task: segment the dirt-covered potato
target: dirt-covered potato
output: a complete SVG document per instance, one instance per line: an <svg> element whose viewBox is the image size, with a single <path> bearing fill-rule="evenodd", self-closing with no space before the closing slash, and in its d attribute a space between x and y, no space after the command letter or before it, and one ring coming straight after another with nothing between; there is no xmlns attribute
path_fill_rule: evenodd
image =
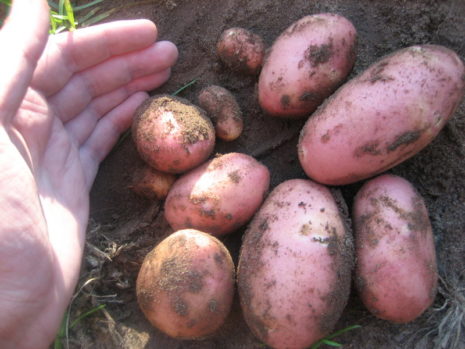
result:
<svg viewBox="0 0 465 349"><path fill-rule="evenodd" d="M355 234L357 259L356 272L356 285L363 302L372 313L379 318L399 323L410 322L422 314L432 303L436 294L438 277L433 236L427 210L421 196L410 183L401 177L390 175L383 175L365 183L355 197L353 217Z"/></svg>
<svg viewBox="0 0 465 349"><path fill-rule="evenodd" d="M132 135L138 151L143 160L159 171L170 173L182 173L199 165L206 160L213 150L215 143L215 133L214 128L210 120L201 109L184 99L167 95L158 95L147 100L137 109L132 128Z"/></svg>
<svg viewBox="0 0 465 349"><path fill-rule="evenodd" d="M338 320L348 300L353 262L353 250L352 239L336 203L335 199L327 188L310 180L294 179L282 183L275 188L254 217L245 234L239 260L238 273L238 290L245 320L254 334L265 343L274 348L284 348L303 349L330 333Z"/></svg>
<svg viewBox="0 0 465 349"><path fill-rule="evenodd" d="M337 88L350 72L355 61L356 30L350 21L339 15L327 13L323 13L304 17L291 25L277 38L265 60L259 79L258 90L258 97L261 108L269 115L285 117L307 117Z"/></svg>
<svg viewBox="0 0 465 349"><path fill-rule="evenodd" d="M259 35L253 33L246 29L238 27L234 27L226 30L221 34L216 47L217 53L222 62L232 70L252 75L258 73L261 67L265 53L265 45L262 39Z"/></svg>
<svg viewBox="0 0 465 349"><path fill-rule="evenodd" d="M171 187L176 179L175 175L158 171L149 166L144 166L135 170L132 178L132 182L129 187L138 195L150 199L165 199Z"/></svg>
<svg viewBox="0 0 465 349"><path fill-rule="evenodd" d="M451 117L462 99L465 91L465 73L464 64L454 52L442 46L427 45L409 47L395 52L383 58L339 89L307 122L302 131L298 147L299 159L304 170L309 177L321 183L333 185L344 185L364 179L383 172L412 156L429 144Z"/></svg>
<svg viewBox="0 0 465 349"><path fill-rule="evenodd" d="M236 139L241 135L243 128L243 121L241 109L232 93L221 86L212 85L202 89L198 96L198 102L200 107L204 109L211 118L215 127L216 135L219 138L226 141L231 141Z"/></svg>
<svg viewBox="0 0 465 349"><path fill-rule="evenodd" d="M270 175L267 168L249 155L238 153L229 153L217 157L180 177L172 187L165 201L165 217L173 229L194 228L218 236L232 232L246 223L259 208L269 187Z"/></svg>
<svg viewBox="0 0 465 349"><path fill-rule="evenodd" d="M211 235L192 229L187 229L173 233L156 246L146 257L138 275L136 287L137 299L141 309L151 324L171 337L182 339L198 339L212 334L222 325L230 310L234 291L234 280L235 276L234 265L228 251L222 243Z"/></svg>

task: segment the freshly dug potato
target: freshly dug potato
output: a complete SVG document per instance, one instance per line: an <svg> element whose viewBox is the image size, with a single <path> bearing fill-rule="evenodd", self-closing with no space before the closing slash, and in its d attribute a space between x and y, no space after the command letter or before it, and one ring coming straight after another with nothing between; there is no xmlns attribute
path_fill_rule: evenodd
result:
<svg viewBox="0 0 465 349"><path fill-rule="evenodd" d="M222 325L230 310L234 291L234 265L228 251L220 241L208 234L192 229L186 229L174 233L166 238L147 255L142 265L138 275L136 287L137 299L141 309L151 324L171 337L182 339L199 339L213 333Z"/></svg>
<svg viewBox="0 0 465 349"><path fill-rule="evenodd" d="M218 236L230 233L246 223L259 208L269 187L270 177L268 169L249 155L238 153L229 153L217 157L180 177L172 187L165 201L165 217L173 229L194 228Z"/></svg>
<svg viewBox="0 0 465 349"><path fill-rule="evenodd" d="M159 171L170 173L182 173L199 165L206 160L213 150L215 143L215 134L214 127L204 111L185 100L181 98L167 95L158 95L147 100L137 109L132 128L132 135L138 151L143 160Z"/></svg>
<svg viewBox="0 0 465 349"><path fill-rule="evenodd" d="M356 241L357 264L356 269L356 285L363 302L372 313L379 318L398 323L404 323L412 321L423 313L432 303L436 295L438 278L433 235L428 213L422 198L410 183L401 177L390 175L383 175L365 183L355 197L353 217Z"/></svg>
<svg viewBox="0 0 465 349"><path fill-rule="evenodd" d="M379 174L409 158L425 147L439 132L452 115L463 97L465 89L465 74L464 64L454 52L444 47L432 45L420 45L403 49L385 57L371 66L364 72L343 86L308 120L301 133L298 149L300 163L309 177L321 183L333 185L342 185L352 183Z"/></svg>
<svg viewBox="0 0 465 349"><path fill-rule="evenodd" d="M252 75L257 74L261 68L265 52L265 45L261 37L243 28L235 27L225 30L221 35L217 44L217 53L222 62L232 70Z"/></svg>
<svg viewBox="0 0 465 349"><path fill-rule="evenodd" d="M176 176L170 173L166 173L158 171L148 166L144 166L136 170L132 178L132 184L128 187L138 195L150 199L157 199L162 200L166 198L171 187L176 180Z"/></svg>
<svg viewBox="0 0 465 349"><path fill-rule="evenodd" d="M303 349L330 333L338 320L348 300L351 282L351 271L353 264L353 243L334 198L327 188L309 180L295 179L281 183L273 190L251 222L245 234L239 259L238 274L238 289L244 317L252 332L261 340L273 348L284 348Z"/></svg>
<svg viewBox="0 0 465 349"><path fill-rule="evenodd" d="M350 72L355 61L356 30L350 21L339 15L327 13L323 13L304 17L293 24L280 35L272 46L259 77L258 94L259 103L263 110L270 115L284 117L305 117L309 115L338 87Z"/></svg>
<svg viewBox="0 0 465 349"><path fill-rule="evenodd" d="M236 139L241 135L243 128L243 120L241 110L233 94L229 91L221 86L212 85L202 89L199 94L198 98L199 106L205 110L211 118L215 127L216 136L225 141L231 141Z"/></svg>

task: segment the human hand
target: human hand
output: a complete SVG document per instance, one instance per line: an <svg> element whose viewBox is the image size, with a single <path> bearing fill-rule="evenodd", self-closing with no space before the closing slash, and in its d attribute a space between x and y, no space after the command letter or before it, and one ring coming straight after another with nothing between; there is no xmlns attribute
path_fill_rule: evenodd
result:
<svg viewBox="0 0 465 349"><path fill-rule="evenodd" d="M48 37L48 8L45 0L15 0L8 19L0 32L0 313L0 348L46 348L54 338L77 281L83 250L89 207L89 191L101 161L109 152L121 133L130 126L134 111L148 95L144 92L158 87L168 79L171 67L177 59L177 48L170 42L156 42L157 31L153 23L145 20L116 22Z"/></svg>

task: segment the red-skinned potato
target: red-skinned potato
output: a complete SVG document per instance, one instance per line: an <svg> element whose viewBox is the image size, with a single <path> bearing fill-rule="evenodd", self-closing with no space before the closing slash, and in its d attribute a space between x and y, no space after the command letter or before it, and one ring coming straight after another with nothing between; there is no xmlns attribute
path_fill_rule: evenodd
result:
<svg viewBox="0 0 465 349"><path fill-rule="evenodd" d="M252 331L258 338L273 348L283 348L304 349L331 332L339 318L348 300L353 262L353 244L352 239L333 196L327 188L309 180L296 179L283 182L274 189L254 217L246 231L240 253L237 277L240 300L245 320Z"/></svg>
<svg viewBox="0 0 465 349"><path fill-rule="evenodd" d="M130 189L140 196L144 197L148 199L158 199L160 200L165 199L171 187L176 180L176 176L172 174L160 172L148 166L143 166L135 171L132 178L132 182L130 186Z"/></svg>
<svg viewBox="0 0 465 349"><path fill-rule="evenodd" d="M259 104L266 113L273 116L288 117L306 117L318 107L342 82L350 72L355 61L356 31L351 22L340 15L327 13L323 13L304 17L293 24L277 38L266 57L259 79L258 90Z"/></svg>
<svg viewBox="0 0 465 349"><path fill-rule="evenodd" d="M257 74L261 68L265 52L265 45L261 37L244 28L235 27L225 30L221 35L217 44L217 53L222 62L232 70L252 75Z"/></svg>
<svg viewBox="0 0 465 349"><path fill-rule="evenodd" d="M192 229L187 229L173 233L156 246L145 258L138 275L136 286L137 299L141 309L151 324L171 337L182 339L199 339L212 334L222 325L230 310L234 291L234 265L228 251L222 243L211 235Z"/></svg>
<svg viewBox="0 0 465 349"><path fill-rule="evenodd" d="M215 133L213 125L203 110L184 99L167 95L158 95L147 100L137 109L132 128L132 135L138 151L141 157L147 164L160 171L170 173L182 173L199 165L206 160L213 150L215 143Z"/></svg>
<svg viewBox="0 0 465 349"><path fill-rule="evenodd" d="M241 109L232 93L221 86L212 85L202 89L199 94L198 99L199 106L204 109L211 118L215 127L216 135L219 138L225 141L231 141L237 139L241 134L243 130L243 121Z"/></svg>
<svg viewBox="0 0 465 349"><path fill-rule="evenodd" d="M269 187L270 177L268 169L252 157L248 155L239 153L229 153L217 157L189 172L180 177L172 187L165 201L165 217L173 229L194 228L218 236L230 233L246 223L259 208Z"/></svg>
<svg viewBox="0 0 465 349"><path fill-rule="evenodd" d="M395 52L383 58L343 86L309 118L302 131L298 146L299 160L304 170L309 177L323 184L336 185L348 184L379 174L409 158L429 144L451 117L462 99L465 91L465 73L464 64L454 52L442 46L423 45L410 47Z"/></svg>
<svg viewBox="0 0 465 349"><path fill-rule="evenodd" d="M422 314L433 302L436 294L438 278L434 242L431 225L423 199L411 184L401 177L390 175L382 175L365 183L355 197L353 217L355 235L357 260L356 271L356 284L360 297L368 309L377 317L397 323L406 323L412 321Z"/></svg>

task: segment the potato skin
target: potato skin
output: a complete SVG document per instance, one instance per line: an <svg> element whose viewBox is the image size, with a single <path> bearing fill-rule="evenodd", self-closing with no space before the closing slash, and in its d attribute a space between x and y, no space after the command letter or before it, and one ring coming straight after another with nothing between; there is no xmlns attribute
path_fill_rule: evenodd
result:
<svg viewBox="0 0 465 349"><path fill-rule="evenodd" d="M136 285L137 298L141 309L151 324L171 337L182 339L198 339L212 334L222 325L230 310L234 291L234 264L228 251L222 243L211 235L192 229L187 229L173 233L156 246L146 257L139 272Z"/></svg>
<svg viewBox="0 0 465 349"><path fill-rule="evenodd" d="M147 100L137 109L132 128L132 135L138 151L141 157L147 164L160 171L170 173L181 173L193 168L204 162L213 151L215 143L215 136L214 127L204 111L184 99L167 95L158 95Z"/></svg>
<svg viewBox="0 0 465 349"><path fill-rule="evenodd" d="M157 199L161 200L165 199L171 187L176 180L176 176L172 174L160 172L148 166L143 167L139 168L134 172L130 189L140 196L144 197L148 199Z"/></svg>
<svg viewBox="0 0 465 349"><path fill-rule="evenodd" d="M323 13L304 17L293 24L277 38L266 58L259 78L258 91L259 104L267 114L274 116L299 118L308 116L337 88L350 72L355 61L356 39L356 30L350 21L339 15L327 13Z"/></svg>
<svg viewBox="0 0 465 349"><path fill-rule="evenodd" d="M262 39L259 35L255 34L244 28L234 27L226 30L222 33L218 41L216 49L218 56L223 63L231 69L235 71L251 75L256 75L261 69L265 53L265 45Z"/></svg>
<svg viewBox="0 0 465 349"><path fill-rule="evenodd" d="M438 278L433 234L426 207L420 195L408 181L400 177L392 175L382 175L365 183L354 199L353 219L355 232L357 263L356 268L356 286L364 304L377 317L397 323L406 323L412 321L423 313L433 303L437 290L437 282Z"/></svg>
<svg viewBox="0 0 465 349"><path fill-rule="evenodd" d="M199 94L198 99L199 106L204 109L213 121L217 137L225 141L232 141L238 138L241 134L243 130L243 121L241 109L232 93L223 87L215 85L211 85L202 89Z"/></svg>
<svg viewBox="0 0 465 349"><path fill-rule="evenodd" d="M240 300L245 320L254 334L261 340L273 348L303 349L330 333L338 320L348 300L353 262L353 242L340 213L336 202L328 188L308 180L294 179L283 182L273 190L253 219L244 236L239 261L237 278Z"/></svg>
<svg viewBox="0 0 465 349"><path fill-rule="evenodd" d="M304 170L309 177L323 184L340 185L352 183L379 174L409 158L425 147L439 132L453 114L464 95L464 65L454 52L444 47L432 45L421 45L399 50L383 58L340 88L307 122L302 130L298 146L299 160Z"/></svg>
<svg viewBox="0 0 465 349"><path fill-rule="evenodd" d="M238 153L229 153L217 157L180 177L172 187L165 201L165 217L173 229L194 228L218 236L230 233L246 223L259 208L269 187L270 177L268 169L249 155Z"/></svg>

